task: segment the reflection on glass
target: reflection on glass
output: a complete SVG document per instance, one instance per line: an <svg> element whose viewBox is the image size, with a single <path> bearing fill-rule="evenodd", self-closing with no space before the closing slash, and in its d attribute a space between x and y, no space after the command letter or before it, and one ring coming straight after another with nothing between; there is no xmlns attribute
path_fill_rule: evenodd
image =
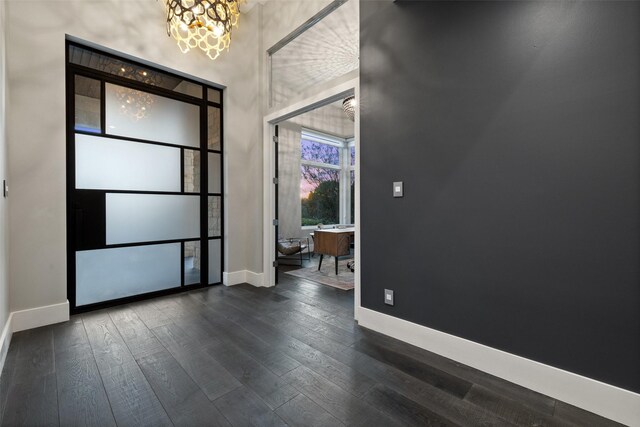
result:
<svg viewBox="0 0 640 427"><path fill-rule="evenodd" d="M126 194L121 193L106 193L106 244L118 244L180 239L194 239L200 236L199 212L199 196L193 195Z"/></svg>
<svg viewBox="0 0 640 427"><path fill-rule="evenodd" d="M100 99L101 95L100 81L77 75L75 77L75 130L80 131L101 133L101 121L100 119L101 105Z"/></svg>
<svg viewBox="0 0 640 427"><path fill-rule="evenodd" d="M80 47L72 45L69 48L69 62L101 71L138 82L174 91L202 99L202 86L182 79L178 77L135 64Z"/></svg>
<svg viewBox="0 0 640 427"><path fill-rule="evenodd" d="M355 146L351 146L353 147L350 147L350 165L355 165Z"/></svg>
<svg viewBox="0 0 640 427"><path fill-rule="evenodd" d="M192 241L190 242L184 242L184 284L187 285L200 283L201 260L200 241Z"/></svg>
<svg viewBox="0 0 640 427"><path fill-rule="evenodd" d="M301 159L305 160L334 165L340 165L340 150L338 147L304 139L301 139Z"/></svg>
<svg viewBox="0 0 640 427"><path fill-rule="evenodd" d="M220 103L221 97L221 91L219 90L208 88L208 98L207 100L211 102Z"/></svg>
<svg viewBox="0 0 640 427"><path fill-rule="evenodd" d="M220 109L215 107L208 107L208 149L215 150L221 150L221 120Z"/></svg>
<svg viewBox="0 0 640 427"><path fill-rule="evenodd" d="M221 252L221 239L215 239L213 240L209 240L208 245L209 273L209 284L214 284L222 282Z"/></svg>
<svg viewBox="0 0 640 427"><path fill-rule="evenodd" d="M75 166L76 176L76 189L93 189L180 192L180 149L176 148L80 134L76 134L75 138L76 162Z"/></svg>
<svg viewBox="0 0 640 427"><path fill-rule="evenodd" d="M106 92L106 133L121 136L194 147L199 147L199 106L175 100L141 91L107 83L105 88Z"/></svg>
<svg viewBox="0 0 640 427"><path fill-rule="evenodd" d="M221 193L221 155L216 153L208 153L208 193Z"/></svg>
<svg viewBox="0 0 640 427"><path fill-rule="evenodd" d="M184 182L184 192L191 192L200 193L200 151L185 149L184 152L183 178Z"/></svg>
<svg viewBox="0 0 640 427"><path fill-rule="evenodd" d="M217 237L221 236L221 196L208 196L208 237Z"/></svg>
<svg viewBox="0 0 640 427"><path fill-rule="evenodd" d="M161 290L180 286L180 243L130 247L81 251L76 252L76 302L78 306Z"/></svg>
<svg viewBox="0 0 640 427"><path fill-rule="evenodd" d="M185 80L181 80L173 89L174 91L195 97L202 98L203 89L201 85L197 84Z"/></svg>
<svg viewBox="0 0 640 427"><path fill-rule="evenodd" d="M300 190L301 204L301 225L305 226L323 224L339 224L339 170L302 165L301 170Z"/></svg>

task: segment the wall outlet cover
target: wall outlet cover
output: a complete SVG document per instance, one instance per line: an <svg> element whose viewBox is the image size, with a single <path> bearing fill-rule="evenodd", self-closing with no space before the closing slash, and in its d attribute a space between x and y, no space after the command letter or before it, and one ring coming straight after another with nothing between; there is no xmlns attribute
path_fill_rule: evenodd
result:
<svg viewBox="0 0 640 427"><path fill-rule="evenodd" d="M384 292L385 297L384 298L384 303L388 305L393 306L394 304L394 292L393 290L385 289Z"/></svg>
<svg viewBox="0 0 640 427"><path fill-rule="evenodd" d="M394 182L393 185L393 197L403 197L403 182Z"/></svg>

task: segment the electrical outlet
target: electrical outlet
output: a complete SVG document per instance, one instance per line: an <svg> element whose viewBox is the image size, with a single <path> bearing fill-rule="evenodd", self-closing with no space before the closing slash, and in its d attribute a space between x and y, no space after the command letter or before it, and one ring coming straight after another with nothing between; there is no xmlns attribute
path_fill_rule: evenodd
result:
<svg viewBox="0 0 640 427"><path fill-rule="evenodd" d="M393 306L394 304L394 291L392 290L385 289L384 292L385 297L384 298L384 303L388 305Z"/></svg>

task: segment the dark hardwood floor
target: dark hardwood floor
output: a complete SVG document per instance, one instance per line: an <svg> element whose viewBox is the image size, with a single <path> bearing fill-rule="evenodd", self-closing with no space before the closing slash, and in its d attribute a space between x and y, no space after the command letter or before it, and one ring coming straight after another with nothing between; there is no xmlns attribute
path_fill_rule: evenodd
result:
<svg viewBox="0 0 640 427"><path fill-rule="evenodd" d="M0 413L2 426L25 425L157 426L168 425L203 426L411 426L424 425L499 426L508 425L541 426L564 425L601 426L618 425L600 417L404 343L359 327L353 320L353 291L342 291L281 274L279 286L269 289L240 285L228 288L219 286L75 316L68 322L14 334L0 381Z"/></svg>

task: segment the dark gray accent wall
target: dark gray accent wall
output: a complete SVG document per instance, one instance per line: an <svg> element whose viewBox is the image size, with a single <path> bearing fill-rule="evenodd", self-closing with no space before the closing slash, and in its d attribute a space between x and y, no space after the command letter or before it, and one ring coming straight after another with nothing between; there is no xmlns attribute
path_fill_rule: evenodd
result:
<svg viewBox="0 0 640 427"><path fill-rule="evenodd" d="M361 144L362 306L633 391L640 392L640 82L640 2L509 2L398 2L361 0ZM392 198L392 181L404 181L405 198ZM383 288L395 290L395 307L383 305Z"/></svg>

